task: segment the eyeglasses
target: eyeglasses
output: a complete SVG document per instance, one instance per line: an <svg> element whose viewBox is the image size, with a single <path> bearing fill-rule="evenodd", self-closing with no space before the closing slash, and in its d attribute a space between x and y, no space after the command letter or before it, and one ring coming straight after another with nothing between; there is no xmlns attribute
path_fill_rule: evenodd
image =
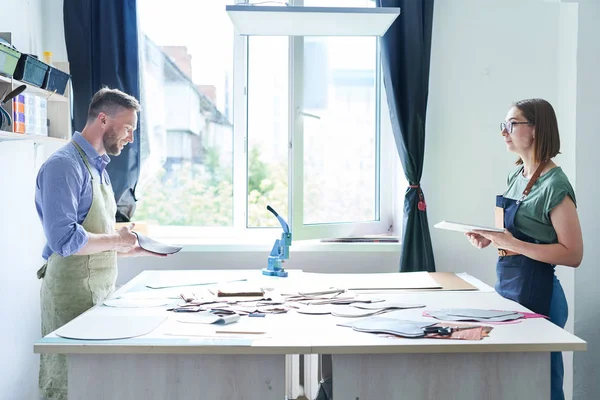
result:
<svg viewBox="0 0 600 400"><path fill-rule="evenodd" d="M510 134L512 134L514 125L516 125L523 124L531 126L535 124L534 123L527 121L526 122L508 121L509 122L504 122L500 123L501 132L505 130Z"/></svg>

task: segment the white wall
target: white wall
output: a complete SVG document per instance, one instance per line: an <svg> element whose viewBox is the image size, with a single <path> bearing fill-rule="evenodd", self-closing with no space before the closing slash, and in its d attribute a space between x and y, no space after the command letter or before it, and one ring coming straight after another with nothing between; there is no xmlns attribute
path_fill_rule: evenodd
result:
<svg viewBox="0 0 600 400"><path fill-rule="evenodd" d="M0 185L3 189L0 198L0 280L0 318L2 322L0 332L0 400L25 399L38 399L37 381L39 358L33 351L33 343L41 337L39 295L40 282L36 276L36 271L42 264L41 250L44 242L43 232L36 213L34 203L35 179L37 168L50 151L57 145L34 146L33 142L0 142ZM47 49L46 44L51 42L45 35L42 20L42 0L3 1L0 16L0 32L12 32L12 42L20 51L40 55ZM60 0L60 19L55 23L51 15L44 14L44 18L52 26L62 26L62 0ZM49 0L55 3L59 0Z"/></svg>
<svg viewBox="0 0 600 400"><path fill-rule="evenodd" d="M53 62L64 62L68 60L64 35L63 10L63 0L40 0L42 7L41 11L45 22L42 27L43 34L42 47L42 51L51 51L53 54Z"/></svg>
<svg viewBox="0 0 600 400"><path fill-rule="evenodd" d="M51 51L53 55L53 61L67 61L66 47L64 39L63 16L63 0L0 0L2 10L0 17L0 32L12 32L12 41L19 51L38 55L41 59L44 51Z"/></svg>
<svg viewBox="0 0 600 400"><path fill-rule="evenodd" d="M558 5L523 0L493 1L463 0L448 2L436 2L432 49L425 166L423 179L429 207L430 224L446 219L493 226L493 209L495 205L495 195L505 190L507 173L513 168L516 157L506 151L499 127L513 101L530 97L543 97L556 105L558 92L556 39L559 18ZM464 270L492 285L495 280L495 255L493 250L477 251L461 235L434 229L432 235L438 268L442 270Z"/></svg>
<svg viewBox="0 0 600 400"><path fill-rule="evenodd" d="M37 399L37 378L39 357L33 353L33 343L40 338L40 315L39 294L40 282L36 276L36 271L42 264L41 250L44 239L34 205L35 176L36 172L35 163L36 156L41 157L41 148L36 151L32 142L0 142L0 187L4 188L0 204L0 219L2 228L0 232L0 281L2 285L0 289L0 318L3 324L0 333L0 399Z"/></svg>
<svg viewBox="0 0 600 400"><path fill-rule="evenodd" d="M557 111L560 125L561 143L561 154L556 159L570 179L576 191L578 179L576 172L576 138L577 134L576 125L577 71L577 56L578 4L561 4L559 15L557 59L556 60L558 80L557 103ZM575 317L577 311L575 295L575 270L565 267L556 267L556 273L562 284L569 306L569 316L565 329L573 333ZM563 356L565 369L565 377L564 384L566 399L571 398L573 393L573 352L564 352Z"/></svg>
<svg viewBox="0 0 600 400"><path fill-rule="evenodd" d="M513 168L516 157L506 151L499 127L512 103L523 98L538 97L547 99L555 107L561 130L562 154L557 160L578 190L575 172L575 121L577 22L577 5L537 0L455 0L435 2L426 149L423 184L428 203L430 226L444 219L494 226L493 211L496 196L505 190L507 173ZM461 235L432 228L432 237L437 268L441 271L465 271L492 285L495 281L495 264L497 257L493 249L477 250ZM567 329L573 332L574 294L574 274L571 268L557 267L557 273L565 289L570 309ZM572 354L565 354L565 395L570 399L572 391Z"/></svg>
<svg viewBox="0 0 600 400"><path fill-rule="evenodd" d="M598 184L598 172L600 168L600 160L598 153L600 146L599 118L600 102L600 80L599 76L600 56L600 45L598 41L600 34L600 3L596 0L579 0L579 19L577 65L577 118L576 165L578 206L584 238L584 261L575 274L575 305L575 334L588 342L588 349L586 353L576 353L574 360L574 400L600 399L600 384L597 369L600 364L600 326L598 292L598 282L600 282L600 270L597 265L600 258L599 234L600 216L598 209L598 200L600 196L600 188Z"/></svg>
<svg viewBox="0 0 600 400"><path fill-rule="evenodd" d="M12 32L12 43L22 52L37 54L41 59L43 42L42 15L42 0L24 0L16 1L2 0L1 4L2 10L0 14L0 31L5 32Z"/></svg>

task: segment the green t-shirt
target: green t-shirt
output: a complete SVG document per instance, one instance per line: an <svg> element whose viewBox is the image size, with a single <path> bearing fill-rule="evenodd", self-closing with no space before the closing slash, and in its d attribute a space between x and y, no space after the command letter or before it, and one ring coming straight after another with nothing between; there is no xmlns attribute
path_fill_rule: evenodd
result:
<svg viewBox="0 0 600 400"><path fill-rule="evenodd" d="M576 205L576 200L574 191L566 175L560 167L555 167L540 177L533 186L530 193L521 204L515 216L515 225L520 231L542 244L558 243L557 235L550 218L550 212L564 200L568 194ZM507 180L508 187L503 197L516 200L520 198L529 181L522 175L523 165L510 173Z"/></svg>

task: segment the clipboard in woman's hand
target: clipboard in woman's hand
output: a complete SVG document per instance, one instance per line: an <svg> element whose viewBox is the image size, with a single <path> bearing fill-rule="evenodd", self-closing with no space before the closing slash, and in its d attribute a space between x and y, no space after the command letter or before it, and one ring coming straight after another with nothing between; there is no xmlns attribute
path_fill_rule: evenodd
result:
<svg viewBox="0 0 600 400"><path fill-rule="evenodd" d="M503 232L505 229L501 229L492 227L473 225L447 221L442 221L433 226L436 228L461 232L465 233L466 232L472 232L476 230L488 231L497 232Z"/></svg>

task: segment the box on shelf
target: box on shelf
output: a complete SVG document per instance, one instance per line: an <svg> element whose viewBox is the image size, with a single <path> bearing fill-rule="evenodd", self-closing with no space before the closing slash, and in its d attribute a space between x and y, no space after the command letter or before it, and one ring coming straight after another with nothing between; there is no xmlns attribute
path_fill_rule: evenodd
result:
<svg viewBox="0 0 600 400"><path fill-rule="evenodd" d="M31 55L27 54L21 54L13 76L15 79L29 83L35 86L42 87L49 66Z"/></svg>
<svg viewBox="0 0 600 400"><path fill-rule="evenodd" d="M57 93L63 96L70 78L70 75L56 68L50 66L47 72L43 83L42 88L52 92L56 90Z"/></svg>
<svg viewBox="0 0 600 400"><path fill-rule="evenodd" d="M0 73L9 77L12 77L16 68L18 62L20 58L21 54L20 52L0 43Z"/></svg>

